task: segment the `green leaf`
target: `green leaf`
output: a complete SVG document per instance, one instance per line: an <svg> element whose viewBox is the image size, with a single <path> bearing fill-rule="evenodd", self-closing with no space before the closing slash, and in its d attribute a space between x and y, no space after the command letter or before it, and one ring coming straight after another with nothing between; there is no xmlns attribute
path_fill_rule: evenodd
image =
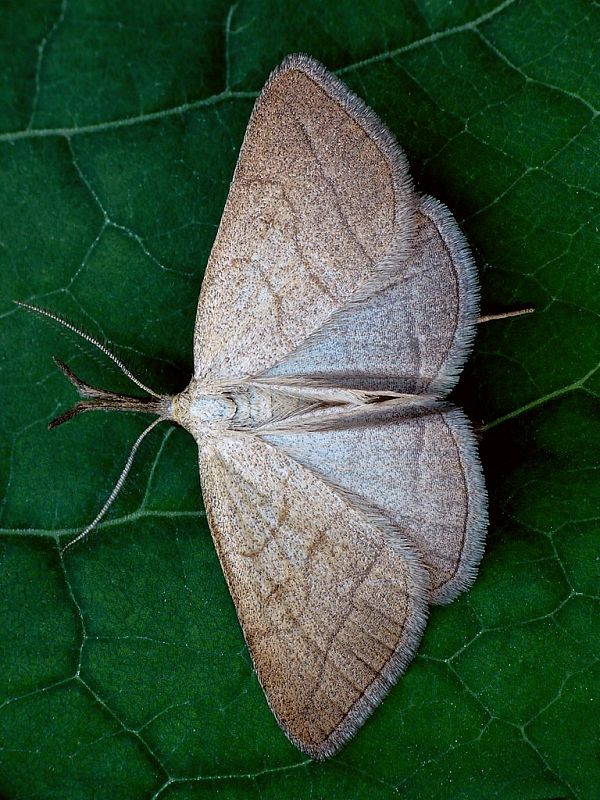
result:
<svg viewBox="0 0 600 800"><path fill-rule="evenodd" d="M600 152L600 10L584 0L456 0L303 2L192 0L146 3L94 0L5 2L0 18L0 136L1 494L0 795L7 798L283 798L515 798L597 798L600 794L600 680L598 415ZM144 442L124 492L97 531L61 559L58 547L94 519L146 420L138 415L90 414L49 433L46 422L73 402L73 392L50 358L58 355L89 382L127 392L127 381L106 361L47 323L12 306L11 299L32 301L63 314L116 348L145 381L163 391L180 391L191 375L193 322L200 283L254 98L273 66L292 51L308 51L336 72L379 113L406 150L418 187L444 200L462 222L480 266L484 309L491 311L534 305L535 315L484 325L455 397L482 428L481 448L492 507L488 546L475 587L451 606L434 609L419 654L403 679L348 747L327 763L310 763L279 732L254 675L203 515L194 442L182 430L159 428Z"/></svg>

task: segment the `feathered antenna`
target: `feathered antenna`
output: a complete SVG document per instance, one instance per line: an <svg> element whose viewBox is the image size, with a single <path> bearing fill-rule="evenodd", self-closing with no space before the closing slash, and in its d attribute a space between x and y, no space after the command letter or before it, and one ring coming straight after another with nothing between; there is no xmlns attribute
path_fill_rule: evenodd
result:
<svg viewBox="0 0 600 800"><path fill-rule="evenodd" d="M94 346L112 360L121 371L134 383L140 388L149 394L157 398L162 397L155 392L141 381L121 362L119 358L112 353L106 346L87 333L79 329L67 320L60 316L46 309L20 301L14 300L15 304L32 312L46 317L63 326Z"/></svg>
<svg viewBox="0 0 600 800"><path fill-rule="evenodd" d="M164 417L159 417L150 424L139 436L132 447L125 465L120 475L104 505L92 522L87 525L85 529L66 545L61 550L61 555L74 545L85 538L97 525L103 518L118 495L124 483L132 465L136 453L144 439L151 430L162 421L166 421Z"/></svg>

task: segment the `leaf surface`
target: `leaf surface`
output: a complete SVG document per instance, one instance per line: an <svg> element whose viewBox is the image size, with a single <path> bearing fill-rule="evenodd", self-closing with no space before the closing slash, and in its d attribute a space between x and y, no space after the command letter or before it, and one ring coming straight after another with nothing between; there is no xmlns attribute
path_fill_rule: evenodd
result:
<svg viewBox="0 0 600 800"><path fill-rule="evenodd" d="M598 415L600 151L600 10L584 0L475 0L408 2L348 0L334 4L258 0L151 3L27 1L4 8L0 28L0 305L2 414L0 418L0 794L7 798L263 798L466 798L596 798L600 793L600 681ZM434 608L420 652L404 678L349 746L328 763L311 763L289 744L275 723L255 678L209 535L200 496L194 443L182 430L159 427L144 444L122 495L96 532L61 559L58 548L92 519L110 491L146 418L137 415L89 414L49 433L47 422L74 401L72 389L51 363L56 354L88 381L119 392L131 389L106 360L10 303L15 298L47 306L112 344L145 382L170 393L183 389L191 373L192 332L199 287L254 98L272 68L293 51L307 51L335 71L379 113L407 152L418 187L446 202L462 224L480 267L484 310L491 311L534 305L535 315L483 326L455 397L482 428L481 449L490 494L491 522L487 551L474 589L446 608Z"/></svg>

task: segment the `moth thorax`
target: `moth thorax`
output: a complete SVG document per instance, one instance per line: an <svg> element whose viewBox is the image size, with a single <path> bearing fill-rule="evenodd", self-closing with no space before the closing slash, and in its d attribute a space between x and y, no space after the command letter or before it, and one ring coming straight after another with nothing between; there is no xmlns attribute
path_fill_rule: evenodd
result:
<svg viewBox="0 0 600 800"><path fill-rule="evenodd" d="M174 420L193 433L200 428L213 425L223 424L232 419L236 412L236 406L233 400L224 394L219 393L203 392L200 387L190 385L185 391L173 397L172 406L172 414Z"/></svg>

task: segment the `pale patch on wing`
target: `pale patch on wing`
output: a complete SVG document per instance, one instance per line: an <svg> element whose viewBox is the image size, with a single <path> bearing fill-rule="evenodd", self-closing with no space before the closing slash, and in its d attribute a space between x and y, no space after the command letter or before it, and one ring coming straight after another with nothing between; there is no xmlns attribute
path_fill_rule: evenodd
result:
<svg viewBox="0 0 600 800"><path fill-rule="evenodd" d="M413 656L425 623L427 576L409 545L374 518L360 511L341 493L276 448L249 434L232 434L200 442L200 475L212 534L260 682L279 723L293 742L312 757L321 758L333 754L362 724Z"/></svg>
<svg viewBox="0 0 600 800"><path fill-rule="evenodd" d="M459 409L423 409L418 413L397 411L383 413L372 405L346 424L323 430L295 431L292 425L288 431L262 437L332 484L350 493L358 505L365 505L389 519L420 554L430 574L430 599L434 602L448 602L473 583L483 550L485 530L487 525L486 494L474 438L466 417Z"/></svg>
<svg viewBox="0 0 600 800"><path fill-rule="evenodd" d="M260 377L285 379L302 377L325 381L330 385L376 390L383 389L402 392L445 396L456 383L464 362L471 351L479 309L479 296L476 272L465 241L449 211L432 198L424 198L417 216L417 234L412 254L406 262L396 264L396 270L382 269L365 285L318 331Z"/></svg>
<svg viewBox="0 0 600 800"><path fill-rule="evenodd" d="M215 383L251 376L273 365L318 329L372 275L376 265L392 251L398 260L407 255L412 245L416 199L411 189L403 153L373 112L330 73L309 57L289 57L268 81L252 113L220 226L202 285L196 321L194 351L196 380Z"/></svg>

